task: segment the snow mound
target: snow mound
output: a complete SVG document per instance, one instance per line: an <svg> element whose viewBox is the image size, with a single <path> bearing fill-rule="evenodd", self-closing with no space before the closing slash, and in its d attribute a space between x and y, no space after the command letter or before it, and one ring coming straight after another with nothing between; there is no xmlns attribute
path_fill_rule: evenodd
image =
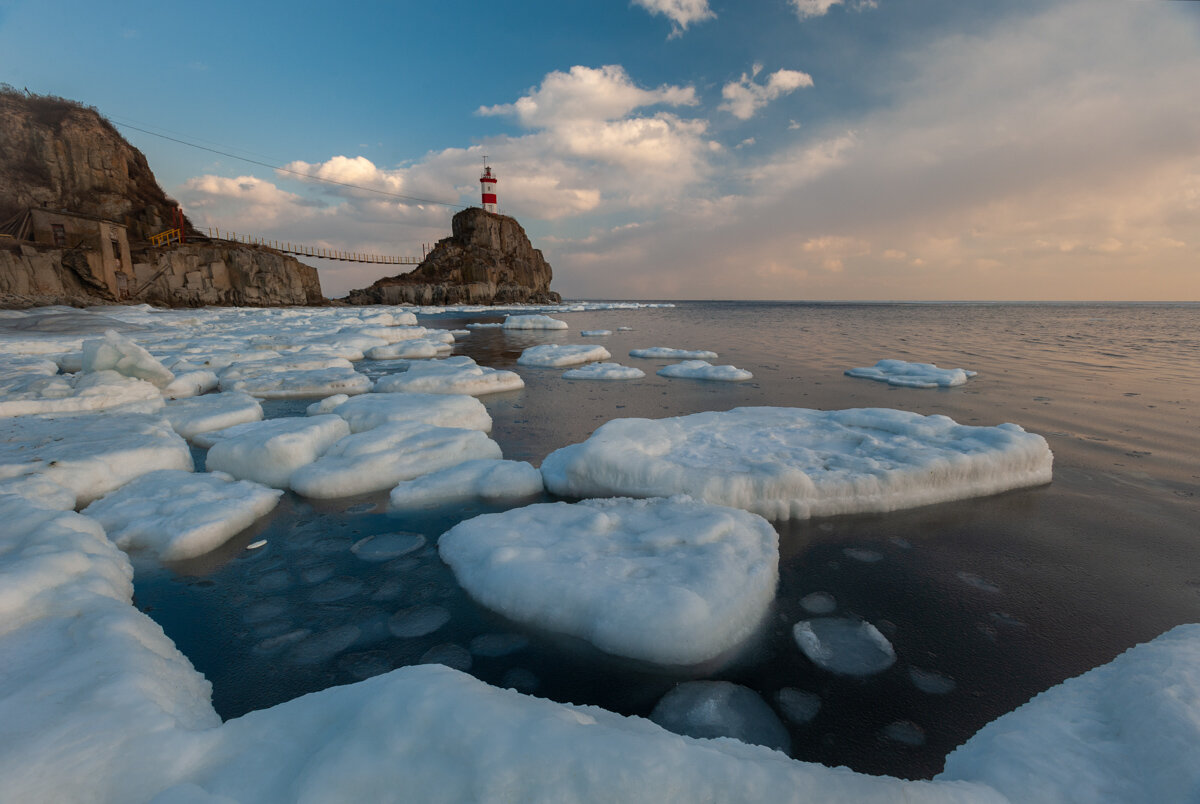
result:
<svg viewBox="0 0 1200 804"><path fill-rule="evenodd" d="M542 344L525 349L517 361L519 365L535 367L561 367L605 360L612 356L603 346L570 344Z"/></svg>
<svg viewBox="0 0 1200 804"><path fill-rule="evenodd" d="M630 350L629 355L633 357L652 359L701 360L712 360L718 357L718 353L707 350L688 350L661 346Z"/></svg>
<svg viewBox="0 0 1200 804"><path fill-rule="evenodd" d="M157 387L146 381L122 375L110 369L86 374L48 376L31 373L24 382L11 382L6 393L0 396L0 417L9 417L39 414L63 414L120 409L127 412L153 413L163 407L162 395Z"/></svg>
<svg viewBox="0 0 1200 804"><path fill-rule="evenodd" d="M345 437L312 463L296 470L289 481L292 489L303 496L324 499L349 496L388 489L400 482L473 459L502 457L500 447L485 434L476 430L430 426L421 422L403 421L385 424L367 431Z"/></svg>
<svg viewBox="0 0 1200 804"><path fill-rule="evenodd" d="M263 416L262 406L253 396L240 392L225 392L169 402L163 413L177 433L190 441L200 434L231 427L235 425L262 420Z"/></svg>
<svg viewBox="0 0 1200 804"><path fill-rule="evenodd" d="M642 370L632 367L627 367L617 363L605 362L599 362L568 370L562 375L564 379L574 380L578 379L587 380L623 380L644 378L645 374Z"/></svg>
<svg viewBox="0 0 1200 804"><path fill-rule="evenodd" d="M82 346L82 369L85 373L112 370L122 375L146 381L161 389L166 387L175 379L175 375L145 349L114 330L107 330L103 339L85 341Z"/></svg>
<svg viewBox="0 0 1200 804"><path fill-rule="evenodd" d="M541 465L548 491L565 496L667 496L682 493L710 502L744 508L772 519L886 511L984 495L1050 482L1052 455L1044 439L1010 423L988 427L962 426L942 415L927 416L890 409L855 409L835 411L761 407L702 413L658 420L617 418L599 427L587 441L552 452Z"/></svg>
<svg viewBox="0 0 1200 804"><path fill-rule="evenodd" d="M503 460L476 459L463 462L449 468L427 474L413 480L400 482L390 493L391 506L398 509L428 507L479 500L495 502L532 496L543 492L543 483L540 471L528 463Z"/></svg>
<svg viewBox="0 0 1200 804"><path fill-rule="evenodd" d="M502 325L503 329L536 330L561 330L569 328L566 322L541 314L524 314L522 315L507 315Z"/></svg>
<svg viewBox="0 0 1200 804"><path fill-rule="evenodd" d="M353 433L363 432L385 424L404 421L412 421L434 426L462 428L490 432L492 428L492 420L484 405L473 396L462 394L374 393L354 397L335 407L332 411L346 420Z"/></svg>
<svg viewBox="0 0 1200 804"><path fill-rule="evenodd" d="M671 378L680 378L719 381L738 382L753 379L753 374L747 370L739 369L731 365L714 366L704 360L688 360L683 362L664 367L656 372L660 376Z"/></svg>
<svg viewBox="0 0 1200 804"><path fill-rule="evenodd" d="M236 481L222 473L198 474L176 470L161 470L143 475L88 506L82 513L97 520L117 546L124 550L141 549L152 551L165 561L191 558L211 551L274 509L283 492L246 481Z"/></svg>
<svg viewBox="0 0 1200 804"><path fill-rule="evenodd" d="M349 427L342 418L330 414L311 417L274 419L247 423L206 434L212 445L207 455L206 466L211 471L223 471L237 478L252 480L276 488L287 488L295 471L317 459L337 441L349 435Z"/></svg>
<svg viewBox="0 0 1200 804"><path fill-rule="evenodd" d="M876 674L888 669L895 663L896 655L891 644L876 627L867 622L849 618L820 617L797 623L793 628L793 636L801 651L814 663L823 669L839 675L856 676L867 676Z"/></svg>
<svg viewBox="0 0 1200 804"><path fill-rule="evenodd" d="M777 534L765 520L742 511L679 498L671 500L589 500L574 504L541 504L496 514L483 515L457 525L440 538L439 551L465 589L483 604L513 620L587 639L603 651L659 664L684 665L706 661L738 646L755 632L775 594L778 561Z"/></svg>
<svg viewBox="0 0 1200 804"><path fill-rule="evenodd" d="M843 372L848 376L884 382L896 386L919 388L952 387L965 384L969 378L976 376L977 372L959 368L951 369L942 369L930 363L912 363L895 359L885 359L877 362L874 367L854 368Z"/></svg>
<svg viewBox="0 0 1200 804"><path fill-rule="evenodd" d="M710 739L721 737L732 738L748 744L764 746L786 754L790 748L790 737L786 728L772 710L757 693L743 686L724 681L694 681L680 684L660 699L649 716L650 720L672 732L690 737Z"/></svg>
<svg viewBox="0 0 1200 804"><path fill-rule="evenodd" d="M516 372L480 366L468 357L461 356L450 358L412 363L405 372L383 376L375 382L375 391L381 393L411 392L445 394L466 394L475 396L523 388L525 383Z"/></svg>
<svg viewBox="0 0 1200 804"><path fill-rule="evenodd" d="M160 416L134 413L96 413L84 415L45 415L0 419L0 480L37 475L73 491L81 506L120 487L138 476L160 469L193 470L193 463L187 443L175 433L167 421Z"/></svg>

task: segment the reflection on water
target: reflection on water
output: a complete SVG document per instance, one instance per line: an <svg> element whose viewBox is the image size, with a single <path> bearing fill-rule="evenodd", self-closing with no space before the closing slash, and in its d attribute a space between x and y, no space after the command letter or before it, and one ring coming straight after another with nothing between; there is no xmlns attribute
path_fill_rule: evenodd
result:
<svg viewBox="0 0 1200 804"><path fill-rule="evenodd" d="M1200 562L1196 562L1197 399L1200 382L1200 308L1193 305L832 305L697 303L666 309L562 314L572 330L514 335L477 328L455 348L484 364L521 371L526 389L484 398L506 458L539 462L553 449L581 440L608 419L627 416L659 417L764 404L820 408L895 407L986 426L1010 420L1047 437L1057 457L1053 484L998 496L887 514L781 523L781 579L776 603L758 639L737 654L701 668L655 668L605 655L578 641L529 631L474 605L436 555L437 537L460 520L497 509L481 505L389 515L384 494L316 503L287 494L274 514L210 556L164 568L137 563L137 599L213 683L216 708L226 717L417 662L438 661L534 694L645 716L678 680L725 679L754 689L779 712L781 700L821 698L815 717L791 720L792 756L874 773L926 778L940 770L945 754L986 723L1049 687L1179 623L1200 621ZM800 654L791 636L795 622L814 616L801 603L831 597L835 614L871 621L896 646L897 665L868 679L836 677L816 668ZM516 368L521 349L541 342L580 343L580 329L615 330L600 339L618 362L646 369L646 379L632 382L564 381L559 370ZM628 350L651 346L710 349L756 378L740 385L667 379L652 373L667 361L630 359ZM841 375L887 356L979 371L965 387L949 390L900 389ZM307 401L267 403L268 416L303 415ZM425 318L421 324L450 328L499 316ZM395 367L367 362L359 367L376 377Z"/></svg>

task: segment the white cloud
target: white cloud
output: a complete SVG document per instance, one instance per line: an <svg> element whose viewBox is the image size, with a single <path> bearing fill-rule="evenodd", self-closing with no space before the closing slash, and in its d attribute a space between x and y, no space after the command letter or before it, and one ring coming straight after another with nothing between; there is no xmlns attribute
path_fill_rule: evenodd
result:
<svg viewBox="0 0 1200 804"><path fill-rule="evenodd" d="M716 14L712 12L708 5L708 0L632 0L635 4L656 15L664 15L673 22L671 37L680 36L691 24L715 18Z"/></svg>
<svg viewBox="0 0 1200 804"><path fill-rule="evenodd" d="M800 20L822 16L828 13L833 6L843 4L844 0L789 0ZM878 6L877 0L851 0L847 4L848 9L857 10L872 9Z"/></svg>
<svg viewBox="0 0 1200 804"><path fill-rule="evenodd" d="M768 75L764 84L754 82L762 70L762 65L755 64L750 74L743 73L739 80L727 83L722 90L722 97L726 100L718 108L741 120L748 120L769 102L803 87L813 87L813 78L804 72L782 69Z"/></svg>

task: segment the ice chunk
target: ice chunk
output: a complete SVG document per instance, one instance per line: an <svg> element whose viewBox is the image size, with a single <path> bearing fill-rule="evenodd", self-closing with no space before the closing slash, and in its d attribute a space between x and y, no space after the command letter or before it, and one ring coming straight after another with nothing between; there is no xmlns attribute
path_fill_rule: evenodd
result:
<svg viewBox="0 0 1200 804"><path fill-rule="evenodd" d="M718 353L707 350L690 350L658 346L646 348L634 349L629 352L630 356L634 357L652 359L701 360L712 360L718 357Z"/></svg>
<svg viewBox="0 0 1200 804"><path fill-rule="evenodd" d="M122 375L110 369L87 374L47 376L33 373L23 382L10 382L7 390L0 398L0 418L38 414L63 414L120 409L125 412L153 413L163 407L162 395L157 387L146 381Z"/></svg>
<svg viewBox="0 0 1200 804"><path fill-rule="evenodd" d="M173 401L167 404L163 412L175 431L188 440L194 440L201 434L232 427L236 425L262 420L263 414L259 401L243 392L224 392Z"/></svg>
<svg viewBox="0 0 1200 804"><path fill-rule="evenodd" d="M864 548L843 548L843 554L852 559L864 563L875 563L883 560L883 555L877 551Z"/></svg>
<svg viewBox="0 0 1200 804"><path fill-rule="evenodd" d="M341 417L330 415L312 417L275 419L238 425L206 435L217 438L208 452L206 463L207 469L223 471L238 478L248 479L277 488L286 488L298 469L316 460L336 442L349 435L349 427Z"/></svg>
<svg viewBox="0 0 1200 804"><path fill-rule="evenodd" d="M525 349L517 361L518 365L537 367L561 367L605 360L612 356L603 346L571 344L542 344Z"/></svg>
<svg viewBox="0 0 1200 804"><path fill-rule="evenodd" d="M893 359L885 359L877 362L874 367L854 368L843 372L848 376L884 382L896 386L919 388L952 387L965 384L969 378L976 376L977 372L959 368L951 369L942 369L930 363L914 363Z"/></svg>
<svg viewBox="0 0 1200 804"><path fill-rule="evenodd" d="M650 720L675 733L697 738L714 738L725 737L787 753L790 748L790 737L787 730L772 710L753 690L725 681L694 681L680 684L659 700L650 715Z"/></svg>
<svg viewBox="0 0 1200 804"><path fill-rule="evenodd" d="M600 362L568 370L562 375L564 379L575 380L622 380L643 378L645 374L642 370L632 367L628 367L617 363L605 362Z"/></svg>
<svg viewBox="0 0 1200 804"><path fill-rule="evenodd" d="M835 598L830 594L823 592L815 592L804 596L800 601L801 605L808 613L820 615L832 613L837 607Z"/></svg>
<svg viewBox="0 0 1200 804"><path fill-rule="evenodd" d="M175 378L162 389L162 395L168 399L179 399L195 397L213 390L218 386L218 377L213 371L206 369L197 369L176 374Z"/></svg>
<svg viewBox="0 0 1200 804"><path fill-rule="evenodd" d="M821 668L838 675L867 676L876 674L888 669L895 663L896 655L892 645L875 626L867 622L849 618L820 617L797 623L792 630L794 638L803 653Z"/></svg>
<svg viewBox="0 0 1200 804"><path fill-rule="evenodd" d="M882 730L881 735L884 739L914 747L925 745L925 732L921 727L911 721L896 721L889 724Z"/></svg>
<svg viewBox="0 0 1200 804"><path fill-rule="evenodd" d="M393 635L403 638L412 638L424 636L438 630L451 620L451 615L446 609L435 605L423 605L403 609L393 614L388 623L388 627Z"/></svg>
<svg viewBox="0 0 1200 804"><path fill-rule="evenodd" d="M425 547L426 539L422 534L403 532L382 534L365 537L357 542L351 547L351 551L361 559L370 562L378 562L387 561L410 553Z"/></svg>
<svg viewBox="0 0 1200 804"><path fill-rule="evenodd" d="M560 330L569 328L566 322L541 314L524 314L520 315L510 314L505 319L502 325L504 329L543 330Z"/></svg>
<svg viewBox="0 0 1200 804"><path fill-rule="evenodd" d="M491 502L528 497L543 492L542 474L529 463L502 460L478 459L469 461L407 481L400 482L391 492L390 501L393 508L408 508L429 507L478 500Z"/></svg>
<svg viewBox="0 0 1200 804"><path fill-rule="evenodd" d="M292 645L284 656L284 660L294 664L307 665L325 663L354 644L360 636L360 629L354 625L346 624L321 633L310 635Z"/></svg>
<svg viewBox="0 0 1200 804"><path fill-rule="evenodd" d="M161 470L143 475L89 505L82 513L99 521L111 539L123 550L147 549L165 560L176 560L194 557L211 551L274 509L282 492L247 481L236 481L221 473L199 474L177 470Z"/></svg>
<svg viewBox="0 0 1200 804"><path fill-rule="evenodd" d="M338 576L322 582L309 593L309 598L312 602L320 604L332 603L356 596L362 593L364 587L363 582L356 578L345 576Z"/></svg>
<svg viewBox="0 0 1200 804"><path fill-rule="evenodd" d="M581 331L581 335L585 337L598 337L611 335L613 331L602 329L597 330L585 330Z"/></svg>
<svg viewBox="0 0 1200 804"><path fill-rule="evenodd" d="M738 382L753 379L753 374L747 370L739 369L731 365L714 366L704 360L688 360L683 362L666 366L656 372L660 376L675 378L698 379L702 380Z"/></svg>
<svg viewBox="0 0 1200 804"><path fill-rule="evenodd" d="M805 725L815 718L821 707L821 700L818 695L790 687L779 689L776 695L776 699L780 710L789 721L797 725Z"/></svg>
<svg viewBox="0 0 1200 804"><path fill-rule="evenodd" d="M908 673L910 680L919 690L928 694L944 695L952 692L956 687L955 681L949 677L934 671L923 670L915 667L910 667Z"/></svg>
<svg viewBox="0 0 1200 804"><path fill-rule="evenodd" d="M95 413L84 415L45 415L0 419L0 479L39 476L72 490L77 498L77 504L83 505L118 488L138 476L160 469L193 470L193 464L189 447L161 416L131 413Z"/></svg>
<svg viewBox="0 0 1200 804"><path fill-rule="evenodd" d="M368 359L375 360L402 359L421 359L434 358L449 354L452 349L452 345L440 339L425 338L402 340L392 344L371 348L364 354Z"/></svg>
<svg viewBox="0 0 1200 804"><path fill-rule="evenodd" d="M765 520L742 511L681 499L630 500L619 499L534 505L501 513L480 516L457 525L440 538L439 551L462 585L476 600L514 620L586 639L607 652L662 664L692 664L706 661L740 645L755 632L775 593L778 560L777 533Z"/></svg>
<svg viewBox="0 0 1200 804"><path fill-rule="evenodd" d="M85 341L82 346L82 370L87 373L109 370L113 370L120 374L149 382L160 389L165 388L175 379L175 375L145 349L114 330L107 330L103 339Z"/></svg>
<svg viewBox="0 0 1200 804"><path fill-rule="evenodd" d="M332 367L319 369L273 370L243 376L237 379L228 379L223 373L220 382L221 391L242 391L261 398L293 398L322 397L340 393L357 394L369 392L373 386L370 378L356 371L351 367Z"/></svg>
<svg viewBox="0 0 1200 804"><path fill-rule="evenodd" d="M385 424L368 431L347 436L310 464L296 470L290 481L291 488L304 496L324 499L348 496L391 488L398 483L472 459L501 457L500 447L485 434L475 430L436 427L409 421Z"/></svg>
<svg viewBox="0 0 1200 804"><path fill-rule="evenodd" d="M1052 454L1043 438L1010 424L988 427L963 426L942 415L927 416L889 409L856 409L833 411L761 407L702 413L660 420L615 419L599 427L587 441L554 451L541 465L548 490L564 496L668 496L682 492L710 502L741 507L774 519L885 511L984 495L1051 481Z"/></svg>
<svg viewBox="0 0 1200 804"><path fill-rule="evenodd" d="M468 394L474 396L523 388L525 383L516 372L479 366L470 359L445 358L447 359L412 363L405 372L383 376L376 381L374 390L381 393L411 392L443 394Z"/></svg>
<svg viewBox="0 0 1200 804"><path fill-rule="evenodd" d="M311 416L333 413L336 408L343 403L352 398L346 394L336 394L320 400L307 406L306 411L306 415Z"/></svg>
<svg viewBox="0 0 1200 804"><path fill-rule="evenodd" d="M362 432L389 423L408 421L418 422L434 426L463 428L491 432L492 420L484 405L473 396L462 394L376 393L357 396L336 407L334 412L345 419L354 433Z"/></svg>

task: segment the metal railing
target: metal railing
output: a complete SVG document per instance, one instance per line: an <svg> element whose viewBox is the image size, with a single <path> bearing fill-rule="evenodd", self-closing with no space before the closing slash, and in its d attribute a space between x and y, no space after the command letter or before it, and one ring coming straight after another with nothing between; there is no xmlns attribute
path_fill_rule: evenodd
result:
<svg viewBox="0 0 1200 804"><path fill-rule="evenodd" d="M268 239L227 231L223 236L218 228L209 227L208 232L210 239L262 246L286 253L302 256L332 260L368 263L418 265L424 258L390 256L370 254L297 244L289 242Z"/></svg>

